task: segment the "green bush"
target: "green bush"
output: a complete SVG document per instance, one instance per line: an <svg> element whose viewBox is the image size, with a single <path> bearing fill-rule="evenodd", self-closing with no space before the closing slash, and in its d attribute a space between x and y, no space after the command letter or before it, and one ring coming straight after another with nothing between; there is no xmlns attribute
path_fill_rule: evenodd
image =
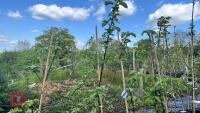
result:
<svg viewBox="0 0 200 113"><path fill-rule="evenodd" d="M48 77L49 80L52 81L58 81L67 80L69 78L70 72L69 71L59 70L57 71L55 71L51 72L49 76Z"/></svg>
<svg viewBox="0 0 200 113"><path fill-rule="evenodd" d="M26 77L25 77L22 79L10 85L9 86L10 89L13 90L19 91L23 91L28 88L28 85L35 83L37 83L41 81L38 76L34 75L30 75Z"/></svg>
<svg viewBox="0 0 200 113"><path fill-rule="evenodd" d="M37 99L33 99L35 100L29 100L25 102L24 108L16 108L9 110L11 111L7 113L37 113L38 111L39 100Z"/></svg>

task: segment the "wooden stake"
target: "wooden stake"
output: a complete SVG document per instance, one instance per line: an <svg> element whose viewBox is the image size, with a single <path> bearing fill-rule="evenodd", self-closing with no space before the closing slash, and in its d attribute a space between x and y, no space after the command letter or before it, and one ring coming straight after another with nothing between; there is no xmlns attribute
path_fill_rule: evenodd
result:
<svg viewBox="0 0 200 113"><path fill-rule="evenodd" d="M96 25L96 47L97 61L97 70L98 80L100 80L100 67L99 54L99 44L98 33L98 29Z"/></svg>
<svg viewBox="0 0 200 113"><path fill-rule="evenodd" d="M144 89L143 76L144 72L143 74L143 69L139 78L139 85L140 95L142 99L142 103L140 111L140 113L144 113Z"/></svg>
<svg viewBox="0 0 200 113"><path fill-rule="evenodd" d="M100 67L99 54L99 46L98 33L98 29L96 25L96 47L97 61L97 70L98 80L100 83ZM99 95L99 102L100 106L99 107L100 113L103 113L103 104L101 95Z"/></svg>
<svg viewBox="0 0 200 113"><path fill-rule="evenodd" d="M123 86L123 90L126 90L125 79L124 74L124 70L123 61L122 60L120 61L121 65L121 70L122 74ZM125 101L126 113L129 113L128 106L127 98L125 98Z"/></svg>
<svg viewBox="0 0 200 113"><path fill-rule="evenodd" d="M52 47L53 39L53 33L51 36L49 48L47 59L46 63L44 76L43 80L42 89L41 97L40 98L39 109L38 113L41 113L42 107L43 98L44 94L45 83L47 79L49 64L50 56Z"/></svg>
<svg viewBox="0 0 200 113"><path fill-rule="evenodd" d="M123 89L125 92L126 88L125 79L124 72L124 68L122 59L120 58L121 71L122 75ZM129 113L128 102L127 103L127 98L125 98L125 101L126 113ZM120 39L119 32L117 32L118 40L120 43ZM121 53L120 52L120 54L121 54Z"/></svg>

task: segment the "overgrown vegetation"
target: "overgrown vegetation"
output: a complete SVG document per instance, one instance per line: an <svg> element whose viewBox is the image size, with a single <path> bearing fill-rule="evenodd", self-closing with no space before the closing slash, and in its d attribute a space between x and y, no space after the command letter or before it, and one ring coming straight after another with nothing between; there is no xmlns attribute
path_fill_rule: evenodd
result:
<svg viewBox="0 0 200 113"><path fill-rule="evenodd" d="M200 44L199 35L194 33L194 26L193 19L189 31L184 31L178 30L170 24L171 17L160 17L157 21L157 32L151 29L145 30L140 34L145 37L134 45L130 38L135 38L137 35L129 31L124 31L119 27L120 19L119 7L128 8L127 4L122 0L109 0L104 3L110 10L106 19L102 23L103 32L102 37L98 37L98 31L96 28L96 39L92 36L83 49L77 49L75 42L75 37L71 35L67 28L59 28L53 27L48 29L41 35L36 38L36 43L31 47L28 41L20 41L16 51L5 51L0 54L0 112L19 113L35 113L37 112L46 113L115 113L124 112L129 113L130 111L135 112L139 111L142 113L146 110L151 110L152 112L161 113L175 112L177 107L175 103L175 109L169 107L168 102L176 102L176 99L181 99L184 97L192 96L195 101L195 96L199 94L199 90L200 76ZM9 93L14 91L27 93L27 102L21 107L11 109L9 106ZM57 84L54 90L47 92L45 88L50 87L47 83ZM74 81L63 88L57 88L66 81L69 82ZM195 113L195 103L193 103L191 108ZM188 109L183 106L183 110ZM170 28L174 28L172 32ZM131 44L134 46L127 46Z"/></svg>

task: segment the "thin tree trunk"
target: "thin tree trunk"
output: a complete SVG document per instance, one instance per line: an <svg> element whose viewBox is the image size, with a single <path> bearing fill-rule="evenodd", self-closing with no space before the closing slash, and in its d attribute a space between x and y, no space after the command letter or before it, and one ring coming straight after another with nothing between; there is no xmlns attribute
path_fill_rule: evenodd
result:
<svg viewBox="0 0 200 113"><path fill-rule="evenodd" d="M192 73L191 71L192 75L192 112L195 113L195 107L196 109L194 101L195 99L195 82L194 67L194 12L195 0L193 0L192 11L192 16L191 31L191 63Z"/></svg>
<svg viewBox="0 0 200 113"><path fill-rule="evenodd" d="M98 29L96 25L96 47L97 61L97 70L98 80L100 83L100 68L99 63L100 65L99 56L99 46L98 33ZM99 95L99 105L100 103L99 109L100 113L103 113L103 104L101 95Z"/></svg>
<svg viewBox="0 0 200 113"><path fill-rule="evenodd" d="M174 42L175 52L179 52L177 51L178 45L178 38L176 38L176 26L174 26ZM177 104L176 101L176 96L174 92L174 102L175 108L174 109L174 113L176 113ZM174 71L174 67L176 67L172 64L171 63L171 59L170 62L172 69L170 69L170 76L172 77L172 71ZM172 82L172 78L171 78L170 78L172 89L172 91L174 91L174 87Z"/></svg>
<svg viewBox="0 0 200 113"><path fill-rule="evenodd" d="M49 63L51 52L53 40L53 33L51 36L49 48L47 59L46 63L44 76L43 80L42 89L41 97L40 98L39 109L38 113L41 113L43 100L45 85L45 81L46 83L48 73Z"/></svg>
<svg viewBox="0 0 200 113"><path fill-rule="evenodd" d="M130 89L129 88L129 93L131 97L132 110L133 113L135 111L134 106L134 102L132 96L133 98L133 94L132 94Z"/></svg>
<svg viewBox="0 0 200 113"><path fill-rule="evenodd" d="M41 52L40 65L40 77L43 77L44 75L44 48L42 48L40 54ZM44 38L42 41L42 44L44 44Z"/></svg>
<svg viewBox="0 0 200 113"><path fill-rule="evenodd" d="M169 50L168 46L167 35L165 35L165 41L166 51L165 55L166 53L166 68L169 69Z"/></svg>
<svg viewBox="0 0 200 113"><path fill-rule="evenodd" d="M176 97L175 92L174 94L174 102L175 108L174 109L174 113L176 113L177 104L176 103ZM172 78L170 78L171 85L172 87L172 91L174 92L174 86L173 88ZM171 71L170 74L171 76Z"/></svg>
<svg viewBox="0 0 200 113"><path fill-rule="evenodd" d="M44 52L43 53L44 50L42 48L41 52L40 65L40 78L43 77L44 73L44 61L43 63L44 60L43 58L44 54L43 56Z"/></svg>
<svg viewBox="0 0 200 113"><path fill-rule="evenodd" d="M165 42L166 50L165 54L166 58L165 56L166 60L166 67L165 71L166 71L170 70L169 63L169 54L168 43L167 38L167 34L166 32L164 38L165 36ZM168 113L169 112L168 107L168 98L164 93L163 98L164 96L164 100L165 112ZM166 89L165 92L166 94ZM173 86L172 85L172 87L173 87Z"/></svg>
<svg viewBox="0 0 200 113"><path fill-rule="evenodd" d="M168 110L168 100L167 95L166 97L164 93L163 96L163 100L165 109L165 113L166 113L170 112Z"/></svg>
<svg viewBox="0 0 200 113"><path fill-rule="evenodd" d="M158 38L157 51L159 51L160 44L161 32L161 27L159 27L159 31Z"/></svg>
<svg viewBox="0 0 200 113"><path fill-rule="evenodd" d="M101 85L102 78L105 64L106 60L105 62L106 58L106 57L108 49L109 43L110 35L108 35L106 41L105 47L105 51L103 55L103 62L101 66L100 74L100 78L98 86L100 87ZM108 29L111 29L112 25L114 25L114 22L110 22L112 23L110 24Z"/></svg>
<svg viewBox="0 0 200 113"><path fill-rule="evenodd" d="M153 76L154 77L155 76L154 69L154 56L155 58L154 53L154 47L153 36L149 34L148 36L150 41L151 49L151 73ZM155 81L154 80L154 82L155 82Z"/></svg>
<svg viewBox="0 0 200 113"><path fill-rule="evenodd" d="M99 53L99 44L98 33L98 29L96 25L96 47L97 61L97 68L98 80L100 80L100 66Z"/></svg>
<svg viewBox="0 0 200 113"><path fill-rule="evenodd" d="M159 77L160 80L161 71L160 68L159 60L160 56L159 58L160 52L159 54L159 49L161 46L160 47L161 34L161 29L163 28L159 27L158 41L157 50L157 52L155 49L155 55L157 68Z"/></svg>
<svg viewBox="0 0 200 113"><path fill-rule="evenodd" d="M160 81L161 77L160 63L159 62L157 51L158 49L157 50L154 48L153 48L156 62L156 65L158 73L158 81ZM160 94L161 103L163 110L164 108L164 106L162 100L162 94L159 90ZM154 42L153 37L152 35L152 42ZM160 33L159 32L159 34L160 34ZM155 78L156 80L156 77ZM156 92L155 93L156 95Z"/></svg>
<svg viewBox="0 0 200 113"><path fill-rule="evenodd" d="M155 49L154 47L154 51L156 63L158 74L160 80L160 78L161 74L159 61L158 59L158 55L156 50Z"/></svg>
<svg viewBox="0 0 200 113"><path fill-rule="evenodd" d="M156 66L160 77L160 71L158 70L160 70L159 66L158 59L155 47L154 46L154 39L153 34L148 34L149 39L151 43L151 58L152 62L151 60L152 70L152 74L154 78L154 84L156 82L156 78L154 70L154 57L156 61ZM157 102L155 98L155 105L154 103L155 110L157 110L157 104L156 105ZM155 96L156 98L156 93L157 95L156 89L155 91ZM157 112L159 111L155 111Z"/></svg>
<svg viewBox="0 0 200 113"><path fill-rule="evenodd" d="M117 36L119 43L120 41L120 34L121 33L117 32Z"/></svg>
<svg viewBox="0 0 200 113"><path fill-rule="evenodd" d="M133 71L136 71L135 60L135 48L133 48Z"/></svg>

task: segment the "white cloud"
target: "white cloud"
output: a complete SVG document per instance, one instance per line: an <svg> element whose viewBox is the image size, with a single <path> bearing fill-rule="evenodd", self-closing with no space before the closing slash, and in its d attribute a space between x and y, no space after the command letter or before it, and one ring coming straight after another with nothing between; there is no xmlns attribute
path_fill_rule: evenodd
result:
<svg viewBox="0 0 200 113"><path fill-rule="evenodd" d="M172 17L171 22L172 25L180 24L191 20L192 4L193 3L186 4L181 3L177 4L164 4L161 8L157 9L154 13L150 14L148 19L147 22L148 23L152 25L156 25L157 19L162 16L170 16ZM196 20L200 19L200 4L198 3L195 5L194 18Z"/></svg>
<svg viewBox="0 0 200 113"><path fill-rule="evenodd" d="M88 18L90 15L90 11L91 13L92 8L74 8L66 6L67 7L60 7L54 4L52 5L36 4L36 5L29 7L29 11L31 12L33 18L39 20L43 20L47 19L58 20L66 19L73 20L84 20Z"/></svg>
<svg viewBox="0 0 200 113"><path fill-rule="evenodd" d="M2 35L0 35L0 43L8 44L13 45L17 44L17 40L12 40Z"/></svg>
<svg viewBox="0 0 200 113"><path fill-rule="evenodd" d="M18 40L10 40L8 43L12 45L14 45L18 43Z"/></svg>
<svg viewBox="0 0 200 113"><path fill-rule="evenodd" d="M103 16L106 12L106 9L104 4L101 4L99 8L95 14L96 16L97 14L97 19L101 21L102 19L103 21Z"/></svg>
<svg viewBox="0 0 200 113"><path fill-rule="evenodd" d="M7 37L0 35L0 42L6 42L8 40Z"/></svg>
<svg viewBox="0 0 200 113"><path fill-rule="evenodd" d="M19 11L8 11L7 16L15 19L22 19L23 17Z"/></svg>
<svg viewBox="0 0 200 113"><path fill-rule="evenodd" d="M133 1L132 1L128 0L130 1L125 1L128 6L128 8L123 8L125 7L120 6L119 10L121 15L124 16L130 16L134 14L136 12L137 8Z"/></svg>
<svg viewBox="0 0 200 113"><path fill-rule="evenodd" d="M84 49L83 48L85 45L85 43L81 41L78 40L76 43L76 47L80 49Z"/></svg>
<svg viewBox="0 0 200 113"><path fill-rule="evenodd" d="M126 44L130 47L132 47L136 45L136 43L141 39L138 38L132 37L130 38L131 42L131 43Z"/></svg>
<svg viewBox="0 0 200 113"><path fill-rule="evenodd" d="M30 31L33 33L36 33L40 31L38 29L34 29Z"/></svg>

